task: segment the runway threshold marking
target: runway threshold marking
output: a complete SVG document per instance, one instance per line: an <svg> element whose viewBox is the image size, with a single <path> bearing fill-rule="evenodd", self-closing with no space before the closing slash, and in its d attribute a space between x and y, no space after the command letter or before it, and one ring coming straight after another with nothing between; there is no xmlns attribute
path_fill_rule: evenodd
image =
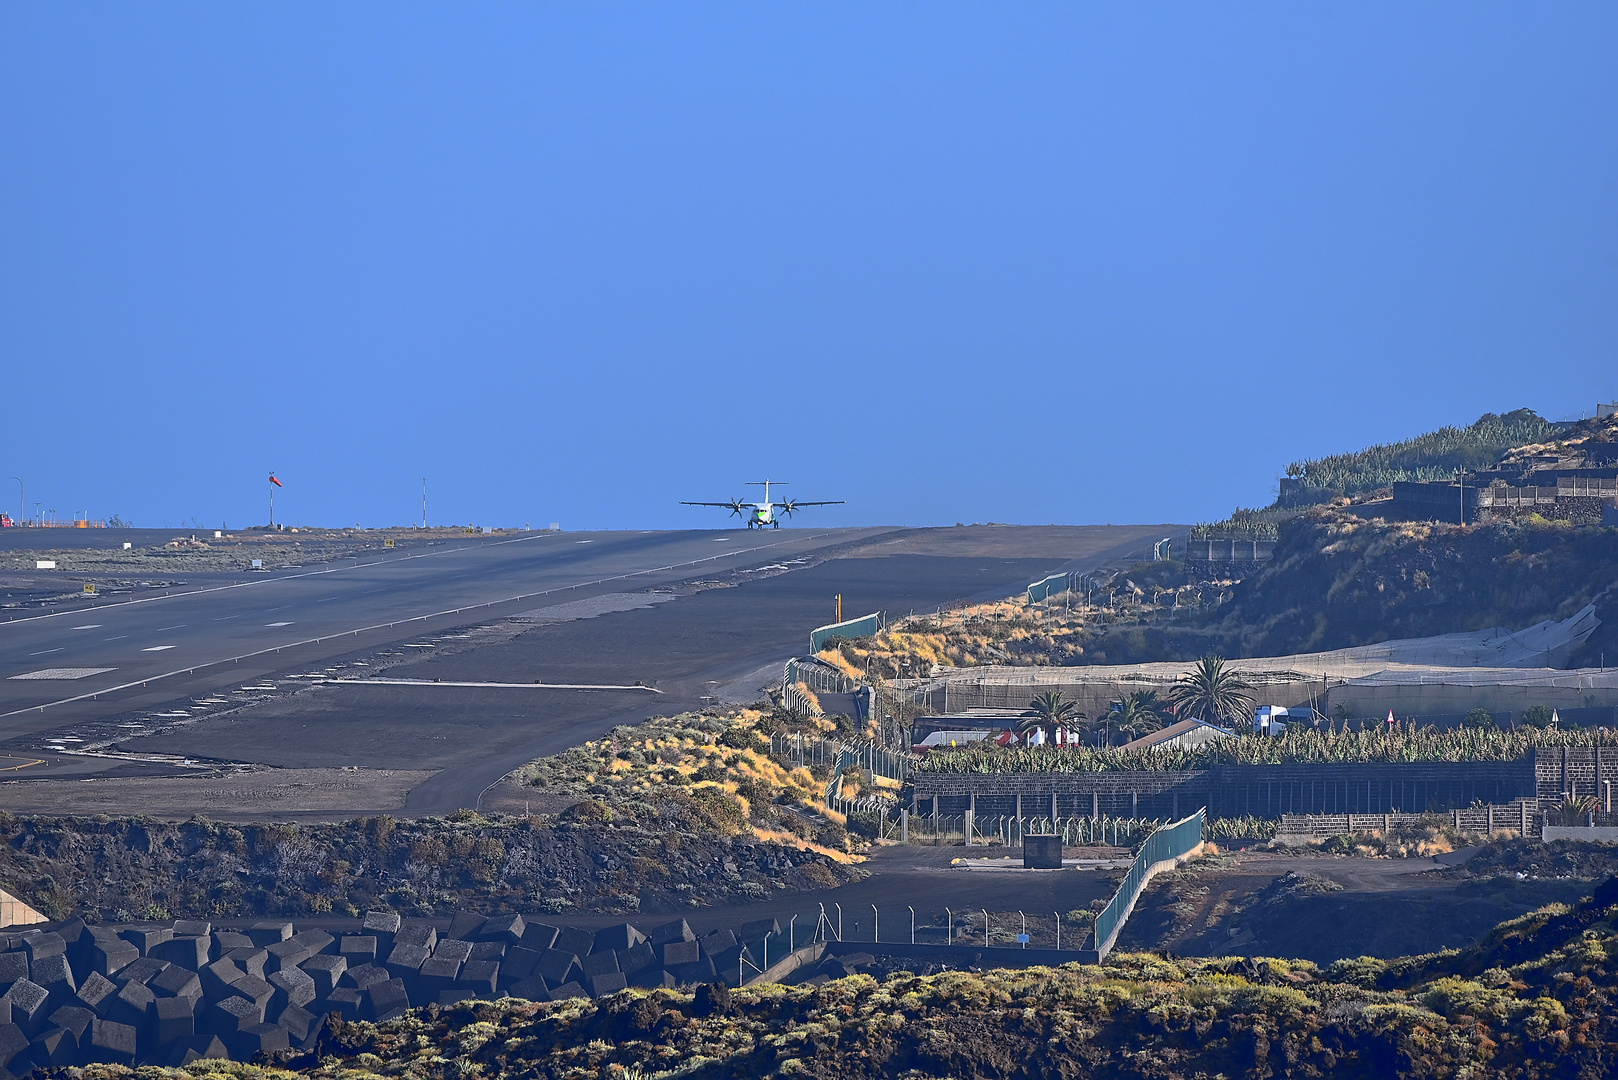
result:
<svg viewBox="0 0 1618 1080"><path fill-rule="evenodd" d="M734 549L712 556L625 573L486 602L378 623L350 630L338 631L277 646L270 646L237 656L208 661L131 681L127 683L54 701L0 713L0 719L22 715L128 689L183 674L192 674L197 670L245 660L308 644L318 644L328 637L356 636L361 633L483 608L529 600L533 598L692 566L802 542L808 542L834 535L836 531L792 538L748 548ZM496 542L501 544L530 539L525 537Z"/></svg>

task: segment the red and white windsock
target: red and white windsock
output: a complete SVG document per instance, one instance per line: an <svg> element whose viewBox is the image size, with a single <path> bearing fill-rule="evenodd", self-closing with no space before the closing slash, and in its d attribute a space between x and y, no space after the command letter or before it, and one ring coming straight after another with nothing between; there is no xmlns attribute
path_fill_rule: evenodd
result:
<svg viewBox="0 0 1618 1080"><path fill-rule="evenodd" d="M269 482L278 487L283 487L281 482L272 472L268 478Z"/></svg>

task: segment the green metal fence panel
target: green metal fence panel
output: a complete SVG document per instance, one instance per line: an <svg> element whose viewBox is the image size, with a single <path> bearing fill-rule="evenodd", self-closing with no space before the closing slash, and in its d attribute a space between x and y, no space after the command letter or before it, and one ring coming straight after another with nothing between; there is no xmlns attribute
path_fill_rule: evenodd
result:
<svg viewBox="0 0 1618 1080"><path fill-rule="evenodd" d="M1071 587L1072 574L1061 573L1052 575L1040 581L1030 584L1027 588L1029 603L1038 603L1052 596L1067 590Z"/></svg>
<svg viewBox="0 0 1618 1080"><path fill-rule="evenodd" d="M818 653L827 641L836 638L858 638L874 636L882 627L882 613L878 612L860 618L820 627L812 631L810 637L810 654Z"/></svg>
<svg viewBox="0 0 1618 1080"><path fill-rule="evenodd" d="M1162 862L1188 854L1202 842L1204 829L1204 811L1199 809L1196 813L1178 822L1158 830L1148 837L1134 861L1128 874L1108 904L1096 918L1094 927L1096 950L1103 958L1109 953L1135 901L1147 882L1152 867Z"/></svg>

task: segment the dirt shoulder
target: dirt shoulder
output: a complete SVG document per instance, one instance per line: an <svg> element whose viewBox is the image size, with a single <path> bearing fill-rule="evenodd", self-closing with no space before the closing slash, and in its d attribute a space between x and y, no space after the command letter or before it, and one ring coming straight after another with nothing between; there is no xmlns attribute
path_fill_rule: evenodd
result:
<svg viewBox="0 0 1618 1080"><path fill-rule="evenodd" d="M333 819L364 813L394 812L402 808L410 790L433 776L435 771L345 768L305 769L256 768L213 772L194 776L89 778L68 782L50 780L0 784L0 810L22 814L118 814L179 821L198 815L221 819L274 819L323 815Z"/></svg>

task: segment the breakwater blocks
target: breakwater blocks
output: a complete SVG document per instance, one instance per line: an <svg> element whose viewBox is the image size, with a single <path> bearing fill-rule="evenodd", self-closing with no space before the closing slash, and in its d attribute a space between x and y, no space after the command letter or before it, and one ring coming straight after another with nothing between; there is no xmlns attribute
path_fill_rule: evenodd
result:
<svg viewBox="0 0 1618 1080"><path fill-rule="evenodd" d="M1024 867L1028 869L1062 869L1062 836L1053 835L1027 835L1023 836L1024 858Z"/></svg>
<svg viewBox="0 0 1618 1080"><path fill-rule="evenodd" d="M372 912L351 933L300 927L287 920L267 920L235 929L217 928L205 921L178 920L166 925L87 925L78 919L0 937L0 1080L44 1069L99 1063L183 1066L204 1057L250 1061L256 1054L288 1054L314 1049L331 1014L359 1020L389 1020L416 1006L512 996L541 1001L608 995L627 986L666 987L724 979L730 983L765 959L765 938L781 933L773 919L699 937L680 919L644 932L626 923L593 931L553 925L519 915L457 915L445 931L426 922L406 923L395 913ZM772 940L768 951L788 951Z"/></svg>

